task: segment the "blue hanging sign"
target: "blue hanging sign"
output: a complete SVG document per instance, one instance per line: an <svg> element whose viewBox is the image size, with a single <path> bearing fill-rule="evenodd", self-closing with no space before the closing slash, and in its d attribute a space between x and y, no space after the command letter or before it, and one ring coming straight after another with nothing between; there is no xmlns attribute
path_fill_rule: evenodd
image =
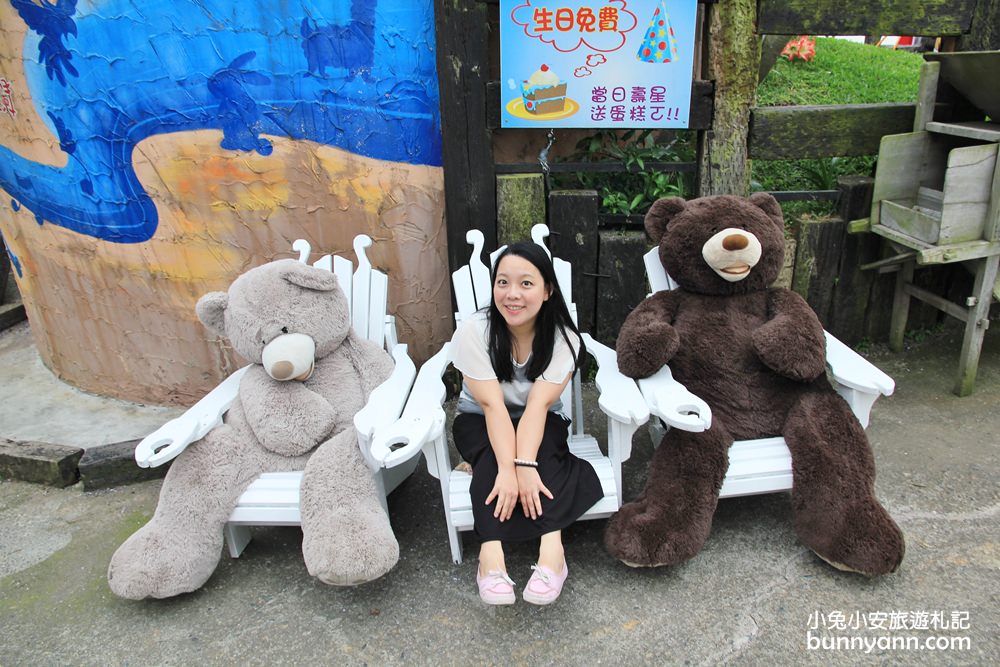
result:
<svg viewBox="0 0 1000 667"><path fill-rule="evenodd" d="M698 0L500 0L502 127L643 128L686 128L688 124L693 66L695 20Z"/></svg>

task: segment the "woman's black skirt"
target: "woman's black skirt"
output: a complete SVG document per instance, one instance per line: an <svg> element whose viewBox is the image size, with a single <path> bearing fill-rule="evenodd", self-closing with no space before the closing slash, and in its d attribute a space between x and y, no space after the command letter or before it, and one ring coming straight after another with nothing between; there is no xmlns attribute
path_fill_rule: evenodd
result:
<svg viewBox="0 0 1000 667"><path fill-rule="evenodd" d="M519 502L510 518L502 523L493 516L496 500L487 506L485 501L494 486L498 470L498 464L487 434L485 416L473 413L463 413L456 416L453 426L454 441L460 454L474 469L470 488L475 532L482 541L523 541L537 538L544 534L563 529L572 523L603 497L602 487L595 471L589 463L571 454L567 445L569 421L559 413L549 412L546 418L542 440L536 457L539 475L543 483L554 496L552 500L541 494L542 515L534 520L525 516ZM513 423L516 430L519 419L514 419Z"/></svg>

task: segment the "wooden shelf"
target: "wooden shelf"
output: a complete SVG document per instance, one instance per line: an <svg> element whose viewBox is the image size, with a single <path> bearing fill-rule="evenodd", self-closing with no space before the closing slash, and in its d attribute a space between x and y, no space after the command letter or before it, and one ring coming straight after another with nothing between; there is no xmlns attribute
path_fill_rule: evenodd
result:
<svg viewBox="0 0 1000 667"><path fill-rule="evenodd" d="M947 123L930 121L926 125L926 131L990 142L1000 142L1000 123L996 123L981 121L957 123Z"/></svg>

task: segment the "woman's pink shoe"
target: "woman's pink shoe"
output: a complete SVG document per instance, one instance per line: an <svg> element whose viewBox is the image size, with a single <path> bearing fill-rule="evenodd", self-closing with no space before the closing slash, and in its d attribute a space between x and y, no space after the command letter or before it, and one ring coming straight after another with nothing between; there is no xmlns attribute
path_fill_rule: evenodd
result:
<svg viewBox="0 0 1000 667"><path fill-rule="evenodd" d="M523 592L523 599L530 603L538 605L547 605L558 599L568 574L568 565L564 564L561 574L557 574L547 567L539 565L532 565L534 571Z"/></svg>
<svg viewBox="0 0 1000 667"><path fill-rule="evenodd" d="M487 575L482 576L477 567L477 575L476 579L480 597L485 603L493 605L512 605L516 601L514 590L515 583L506 573L494 570L489 571Z"/></svg>

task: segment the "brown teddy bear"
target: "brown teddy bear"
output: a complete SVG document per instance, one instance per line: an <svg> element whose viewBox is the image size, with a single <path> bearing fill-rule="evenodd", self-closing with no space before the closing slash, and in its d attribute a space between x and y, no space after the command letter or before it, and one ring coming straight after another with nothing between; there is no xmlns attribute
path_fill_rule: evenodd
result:
<svg viewBox="0 0 1000 667"><path fill-rule="evenodd" d="M234 281L227 292L212 292L199 299L196 309L200 320L212 331L229 339L237 352L252 363L240 380L237 397L220 425L186 448L174 461L164 481L154 517L115 552L108 570L109 585L116 595L132 599L168 597L195 590L208 580L220 559L225 524L243 491L263 472L304 470L300 493L303 556L309 573L328 584L351 585L369 581L386 573L398 561L399 549L389 519L382 507L378 488L359 448L353 419L372 391L392 373L393 361L385 351L353 332L347 300L333 273L285 258L249 270Z"/></svg>
<svg viewBox="0 0 1000 667"><path fill-rule="evenodd" d="M670 430L652 456L644 491L610 519L604 540L610 553L631 566L675 565L695 556L707 538L728 464L728 450L733 441L783 435L793 458L793 489L791 494L794 528L800 539L822 559L840 569L874 575L894 572L905 554L902 532L874 496L875 460L863 429L845 401L831 387L825 374L825 338L819 319L799 295L786 289L770 287L782 267L784 251L783 220L779 204L769 194L757 193L748 198L714 196L691 200L669 198L656 201L645 218L646 233L658 244L661 262L680 288L653 294L628 315L617 340L618 364L626 376L647 378L669 362L674 377L710 405L714 417L710 429L700 433Z"/></svg>

